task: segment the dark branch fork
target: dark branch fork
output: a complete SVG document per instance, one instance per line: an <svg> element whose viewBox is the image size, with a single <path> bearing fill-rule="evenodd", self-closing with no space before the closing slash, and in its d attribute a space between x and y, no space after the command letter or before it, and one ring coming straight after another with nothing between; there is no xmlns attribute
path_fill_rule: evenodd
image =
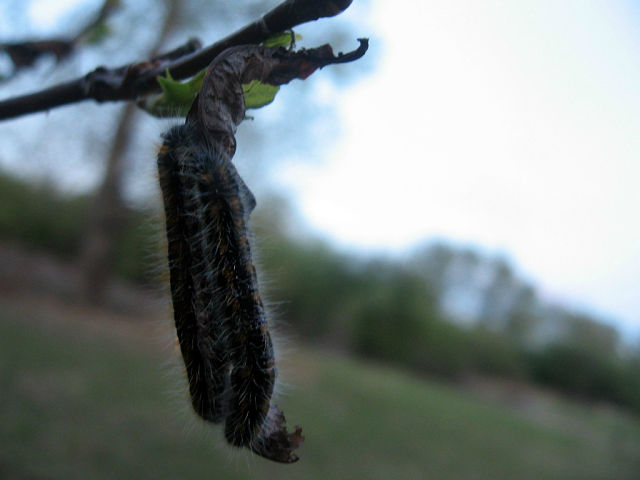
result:
<svg viewBox="0 0 640 480"><path fill-rule="evenodd" d="M0 120L12 118L31 113L48 110L55 107L91 99L101 102L108 101L131 101L160 90L156 78L168 71L174 79L183 79L191 77L206 67L216 56L229 47L247 44L257 44L276 33L291 29L298 25L321 18L334 16L340 13L350 5L353 0L286 0L254 22L207 47L200 49L197 42L192 41L168 54L146 61L114 68L99 67L81 78L51 87L38 92L8 99L0 103ZM350 61L363 55L366 50L366 44L362 41L359 49L342 57L344 61Z"/></svg>

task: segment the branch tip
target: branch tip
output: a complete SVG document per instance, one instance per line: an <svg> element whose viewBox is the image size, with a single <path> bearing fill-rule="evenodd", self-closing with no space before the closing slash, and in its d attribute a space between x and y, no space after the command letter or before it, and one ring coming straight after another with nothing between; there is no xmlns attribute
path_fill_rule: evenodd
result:
<svg viewBox="0 0 640 480"><path fill-rule="evenodd" d="M357 60L363 56L367 52L369 44L369 38L358 38L359 45L357 49L347 53L339 52L337 57L333 63L346 63Z"/></svg>
<svg viewBox="0 0 640 480"><path fill-rule="evenodd" d="M206 67L222 52L228 48L239 45L258 44L268 38L272 33L290 30L298 25L325 17L331 17L340 13L350 6L353 0L286 0L259 19L215 43L205 48L199 49L197 44L192 43L187 49L151 60L161 60L159 65L152 61L140 62L115 68L99 67L80 78L44 89L37 92L0 101L0 120L12 118L68 104L91 99L98 101L132 101L160 90L156 77L168 70L174 79L179 80L191 77ZM360 47L355 51L340 55L327 63L346 63L361 57L366 52L367 46L366 39L360 39ZM112 0L104 0L107 5ZM316 65L317 69L325 65Z"/></svg>

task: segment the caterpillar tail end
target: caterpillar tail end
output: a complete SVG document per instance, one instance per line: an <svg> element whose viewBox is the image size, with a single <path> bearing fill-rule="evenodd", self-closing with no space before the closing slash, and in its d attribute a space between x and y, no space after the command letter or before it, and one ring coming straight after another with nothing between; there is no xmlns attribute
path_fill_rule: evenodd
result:
<svg viewBox="0 0 640 480"><path fill-rule="evenodd" d="M259 439L253 442L250 446L252 452L265 458L280 463L293 463L298 461L299 457L294 451L300 447L304 441L304 437L300 426L296 426L293 432L289 433L286 426L286 420L283 412L276 406L272 404Z"/></svg>

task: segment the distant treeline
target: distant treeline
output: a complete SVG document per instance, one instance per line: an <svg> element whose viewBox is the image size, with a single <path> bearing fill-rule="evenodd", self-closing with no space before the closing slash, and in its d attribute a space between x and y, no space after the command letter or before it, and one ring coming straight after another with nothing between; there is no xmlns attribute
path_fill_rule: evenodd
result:
<svg viewBox="0 0 640 480"><path fill-rule="evenodd" d="M69 260L75 259L80 251L87 223L90 218L93 201L92 197L83 195L70 197L59 192L47 184L33 185L19 180L0 171L0 240L19 242L26 246L53 253L62 258ZM157 276L149 264L149 258L160 258L156 253L158 249L157 240L161 220L152 213L127 208L122 217L127 227L122 232L117 241L112 268L114 274L139 283L147 283L157 281Z"/></svg>
<svg viewBox="0 0 640 480"><path fill-rule="evenodd" d="M519 277L504 259L484 256L471 249L456 248L445 243L429 244L405 259L354 258L334 250L320 241L304 239L288 232L284 205L275 203L258 211L254 219L260 262L275 316L300 339L384 361L443 378L454 380L471 374L494 375L536 382L593 400L614 402L640 412L640 353L623 348L616 330L594 317L542 302L533 287ZM66 197L47 187L32 186L3 175L0 179L0 239L18 242L71 260L78 253L92 202L90 197ZM160 219L155 214L131 209L125 217L127 227L117 242L113 273L139 283L156 283L160 280L149 260L161 257Z"/></svg>

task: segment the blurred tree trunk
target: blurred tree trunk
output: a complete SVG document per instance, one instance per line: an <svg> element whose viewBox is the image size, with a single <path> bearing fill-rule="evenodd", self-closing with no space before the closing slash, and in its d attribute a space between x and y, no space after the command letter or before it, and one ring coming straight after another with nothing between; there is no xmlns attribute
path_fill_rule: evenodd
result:
<svg viewBox="0 0 640 480"><path fill-rule="evenodd" d="M127 225L127 214L122 195L122 185L126 163L125 156L132 138L135 132L137 108L131 101L123 109L108 157L107 164L102 184L98 189L92 206L79 256L83 293L86 299L94 303L104 303L107 284L110 277L115 245ZM167 0L167 13L154 46L149 53L149 58L156 54L175 25L178 13L179 0Z"/></svg>

